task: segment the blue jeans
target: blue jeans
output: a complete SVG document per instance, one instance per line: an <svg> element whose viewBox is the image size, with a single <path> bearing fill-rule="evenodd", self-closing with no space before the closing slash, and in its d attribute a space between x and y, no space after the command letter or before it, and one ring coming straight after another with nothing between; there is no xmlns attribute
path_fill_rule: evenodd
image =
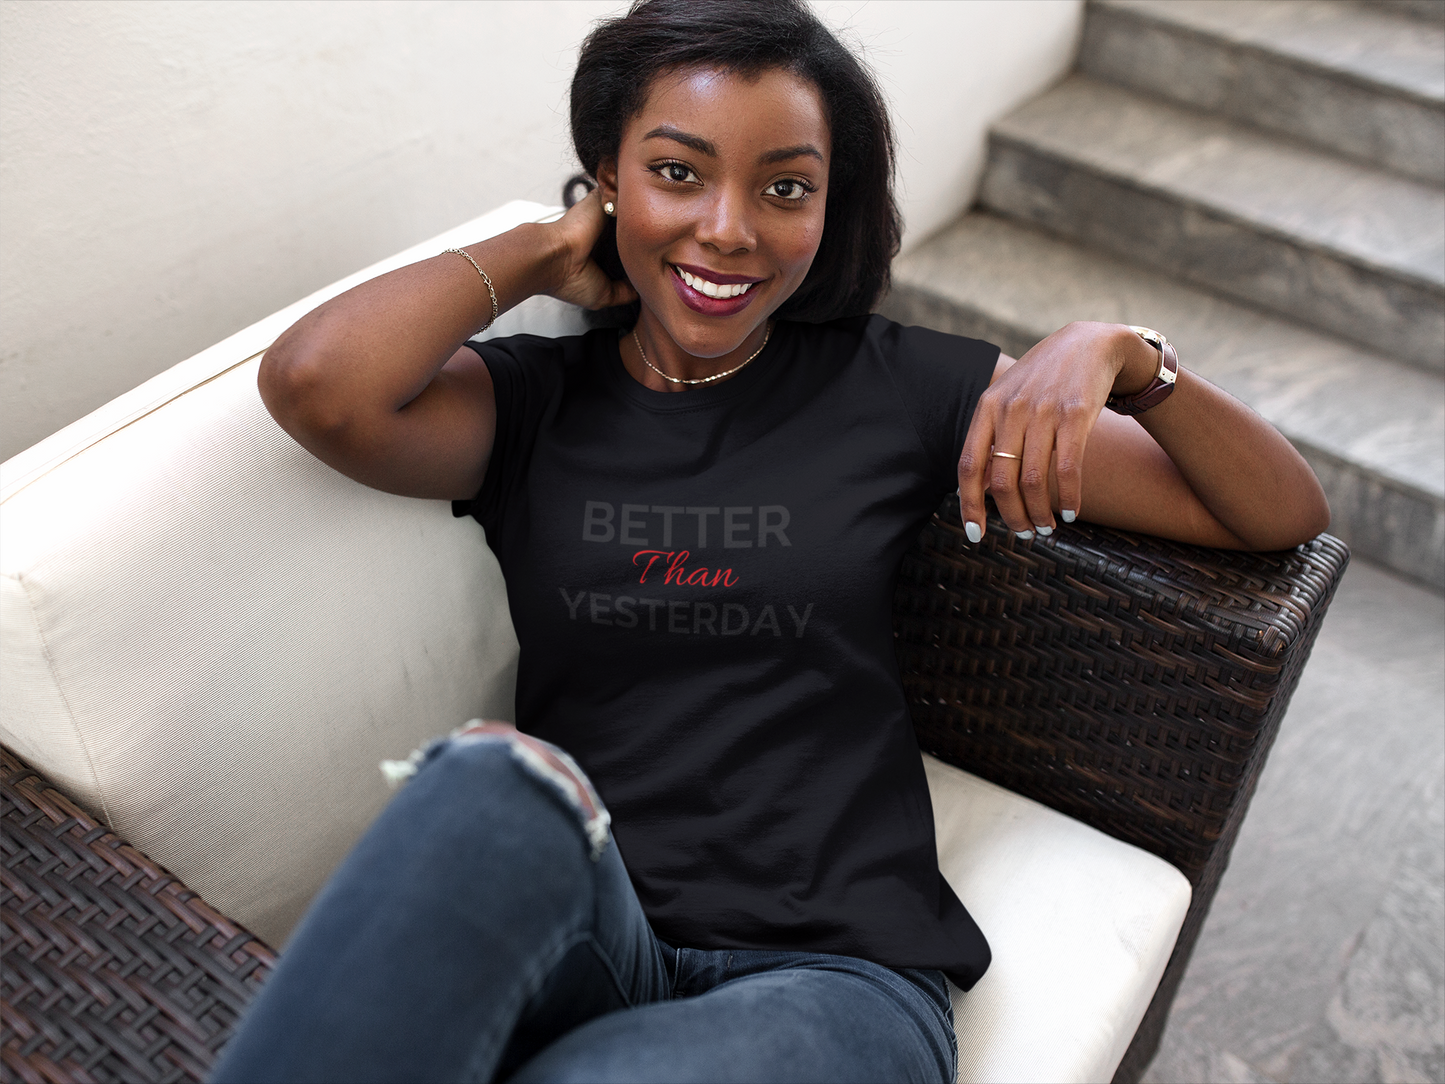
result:
<svg viewBox="0 0 1445 1084"><path fill-rule="evenodd" d="M553 747L498 726L433 744L419 769L358 844L316 900L213 1071L214 1082L313 1081L954 1081L956 1052L948 988L941 971L895 970L853 957L794 951L704 950L669 945L653 934L606 828L606 813L579 769Z"/></svg>

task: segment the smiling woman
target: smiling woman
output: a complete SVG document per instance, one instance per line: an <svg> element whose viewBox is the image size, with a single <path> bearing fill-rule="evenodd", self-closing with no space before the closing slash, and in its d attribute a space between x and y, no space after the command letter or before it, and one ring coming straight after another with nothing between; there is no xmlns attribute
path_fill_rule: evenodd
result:
<svg viewBox="0 0 1445 1084"><path fill-rule="evenodd" d="M951 1080L957 1067L948 979L967 991L990 965L986 937L939 873L928 792L893 653L889 608L899 561L941 499L957 490L970 539L980 539L985 491L1023 539L1079 517L1190 541L1258 548L1292 545L1322 530L1328 512L1311 471L1278 432L1182 367L1166 338L1147 328L1071 323L1015 361L987 343L897 325L869 313L885 289L898 237L890 122L872 77L798 0L733 5L647 0L598 28L584 46L571 92L574 142L592 190L555 223L529 225L372 280L314 310L277 341L260 366L261 395L278 422L317 456L361 482L409 496L445 498L481 523L504 573L520 648L516 731L473 729L437 745L317 901L215 1073L220 1080ZM502 311L537 293L627 317L579 337L469 340Z"/></svg>

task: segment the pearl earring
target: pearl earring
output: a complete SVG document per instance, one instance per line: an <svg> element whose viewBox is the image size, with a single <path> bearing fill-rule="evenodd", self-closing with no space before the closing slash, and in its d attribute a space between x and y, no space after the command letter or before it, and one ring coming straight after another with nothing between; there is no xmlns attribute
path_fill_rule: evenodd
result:
<svg viewBox="0 0 1445 1084"><path fill-rule="evenodd" d="M612 201L608 201L603 204L604 213L610 216L615 216L616 210L615 205Z"/></svg>

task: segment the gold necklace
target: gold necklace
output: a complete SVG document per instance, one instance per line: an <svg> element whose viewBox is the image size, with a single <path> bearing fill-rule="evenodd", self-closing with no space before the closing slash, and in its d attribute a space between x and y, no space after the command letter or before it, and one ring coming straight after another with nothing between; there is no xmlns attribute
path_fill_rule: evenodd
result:
<svg viewBox="0 0 1445 1084"><path fill-rule="evenodd" d="M676 384L693 385L710 383L734 374L746 366L760 354L769 341L773 326L770 321L766 326L764 339L759 348L742 363L731 369L704 378L688 379L673 377L664 372L651 363L642 347L634 326L632 336L642 359L647 366L666 380Z"/></svg>

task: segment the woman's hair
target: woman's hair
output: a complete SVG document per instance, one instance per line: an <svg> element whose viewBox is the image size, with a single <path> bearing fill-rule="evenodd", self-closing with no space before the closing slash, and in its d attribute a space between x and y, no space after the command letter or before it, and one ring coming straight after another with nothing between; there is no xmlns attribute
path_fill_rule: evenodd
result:
<svg viewBox="0 0 1445 1084"><path fill-rule="evenodd" d="M870 312L888 286L891 262L899 248L901 221L893 195L895 143L885 101L871 73L809 10L803 0L636 0L626 15L605 20L585 40L571 86L570 113L573 142L582 167L594 177L601 160L618 155L623 127L642 110L652 82L662 72L692 68L717 68L749 76L781 67L812 83L820 91L831 133L831 162L823 234L808 276L776 312L782 318L815 323ZM593 256L613 278L625 277L617 252L615 219L609 219ZM591 187L586 178L572 178L564 188L564 201L570 207L579 184Z"/></svg>

